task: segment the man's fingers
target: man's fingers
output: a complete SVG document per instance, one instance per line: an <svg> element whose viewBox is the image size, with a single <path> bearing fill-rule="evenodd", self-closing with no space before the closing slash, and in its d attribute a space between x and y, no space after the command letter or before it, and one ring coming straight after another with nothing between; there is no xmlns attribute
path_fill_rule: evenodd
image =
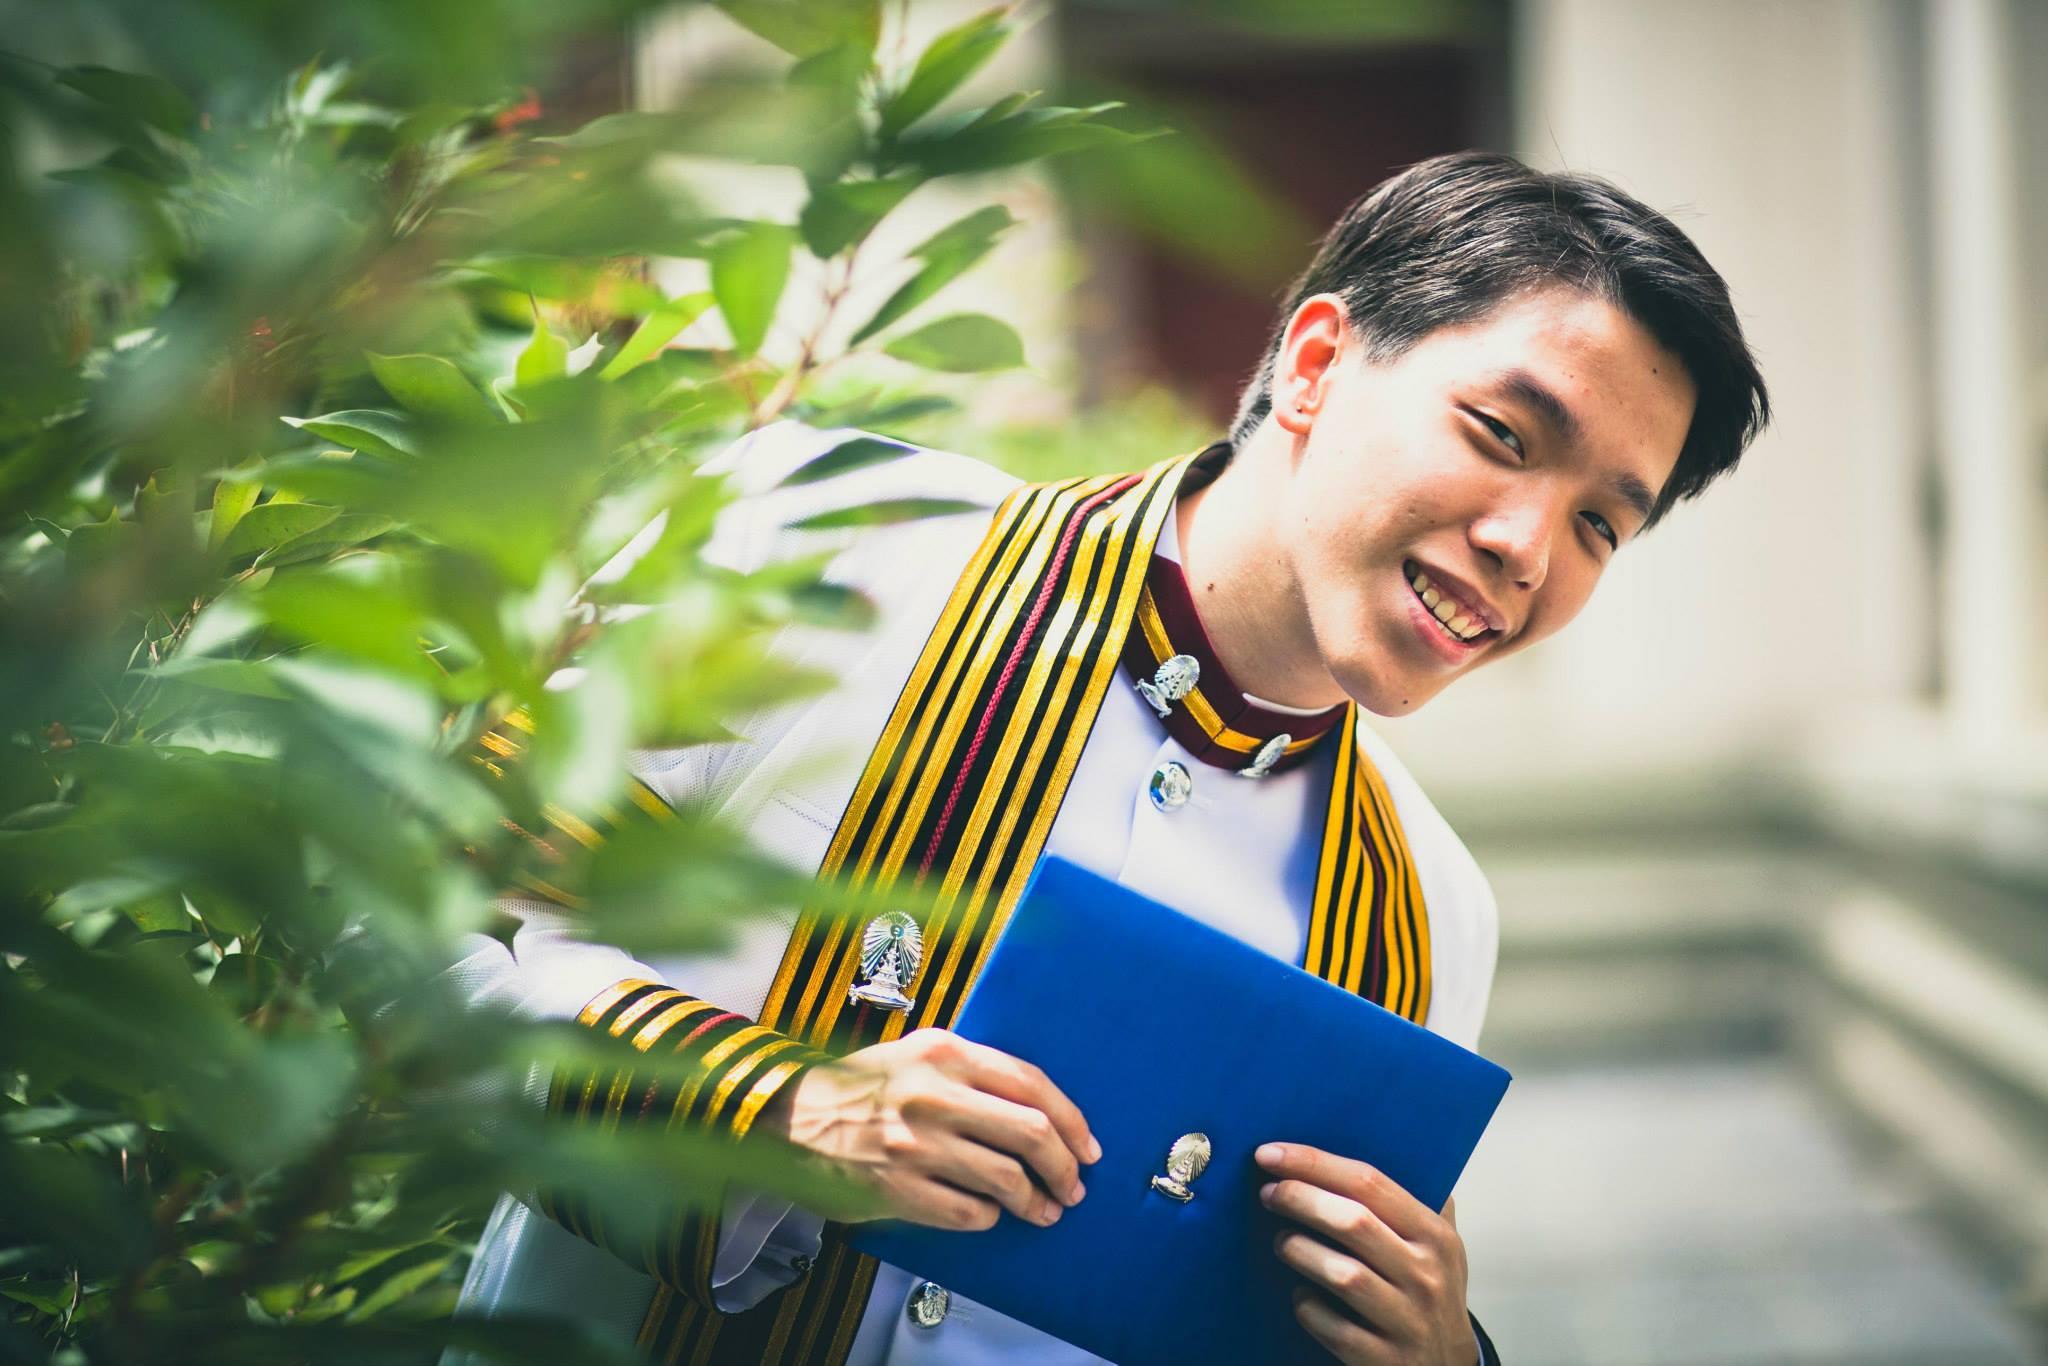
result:
<svg viewBox="0 0 2048 1366"><path fill-rule="evenodd" d="M1364 1204L1302 1181L1289 1179L1267 1184L1261 1191L1262 1202L1275 1213L1300 1224L1348 1252L1388 1281L1405 1285L1415 1251Z"/></svg>
<svg viewBox="0 0 2048 1366"><path fill-rule="evenodd" d="M892 1204L894 1215L910 1222L953 1231L980 1231L993 1227L1000 1216L1000 1207L994 1200L962 1190L941 1180L918 1175L894 1184Z"/></svg>
<svg viewBox="0 0 2048 1366"><path fill-rule="evenodd" d="M1390 1343L1352 1321L1314 1292L1304 1290L1297 1293L1294 1300L1295 1316L1304 1329L1336 1359L1350 1366L1393 1366L1399 1359Z"/></svg>
<svg viewBox="0 0 2048 1366"><path fill-rule="evenodd" d="M1363 1262L1306 1233L1294 1229L1282 1233L1274 1242L1275 1252L1282 1262L1349 1308L1364 1321L1388 1330L1404 1312L1400 1292Z"/></svg>
<svg viewBox="0 0 2048 1366"><path fill-rule="evenodd" d="M1290 1143L1265 1143L1254 1154L1258 1163L1271 1177L1296 1179L1363 1203L1405 1239L1427 1241L1440 1217L1390 1178L1372 1166L1307 1145Z"/></svg>
<svg viewBox="0 0 2048 1366"><path fill-rule="evenodd" d="M969 1042L962 1053L961 1079L988 1093L1042 1112L1052 1123L1059 1136L1080 1163L1091 1163L1099 1158L1101 1150L1079 1109L1038 1067L991 1048Z"/></svg>
<svg viewBox="0 0 2048 1366"><path fill-rule="evenodd" d="M1078 1202L1084 1192L1075 1155L1043 1112L984 1092L969 1092L958 1121L961 1132L990 1146L1022 1158L1056 1199L1069 1206Z"/></svg>
<svg viewBox="0 0 2048 1366"><path fill-rule="evenodd" d="M934 1149L928 1167L929 1173L968 1191L990 1196L1019 1218L1043 1227L1057 1221L1063 1207L1038 1188L1016 1158L968 1138L950 1135Z"/></svg>

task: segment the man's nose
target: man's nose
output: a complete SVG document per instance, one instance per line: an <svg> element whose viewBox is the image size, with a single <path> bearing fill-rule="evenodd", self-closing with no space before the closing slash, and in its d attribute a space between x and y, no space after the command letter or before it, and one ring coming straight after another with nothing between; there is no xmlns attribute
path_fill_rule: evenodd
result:
<svg viewBox="0 0 2048 1366"><path fill-rule="evenodd" d="M1553 523L1548 509L1535 500L1508 507L1496 508L1472 523L1470 539L1475 548L1498 565L1502 573L1518 588L1530 592L1541 586L1547 574Z"/></svg>

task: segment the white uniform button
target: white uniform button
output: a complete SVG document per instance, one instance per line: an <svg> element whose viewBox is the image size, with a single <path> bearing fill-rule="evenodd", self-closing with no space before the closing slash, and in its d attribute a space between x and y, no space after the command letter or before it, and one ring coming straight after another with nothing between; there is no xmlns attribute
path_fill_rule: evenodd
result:
<svg viewBox="0 0 2048 1366"><path fill-rule="evenodd" d="M1148 783L1148 794L1154 807L1163 812L1170 812L1186 804L1192 792L1192 779L1187 768L1178 762L1169 760L1160 764L1153 772Z"/></svg>
<svg viewBox="0 0 2048 1366"><path fill-rule="evenodd" d="M950 1306L950 1293L941 1286L928 1280L918 1282L912 1291L907 1306L907 1313L913 1323L923 1329L935 1328L946 1319Z"/></svg>

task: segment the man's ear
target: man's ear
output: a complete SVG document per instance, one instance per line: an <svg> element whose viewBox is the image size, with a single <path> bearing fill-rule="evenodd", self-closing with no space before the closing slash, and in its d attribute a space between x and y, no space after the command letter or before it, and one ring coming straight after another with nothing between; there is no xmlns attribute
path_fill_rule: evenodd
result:
<svg viewBox="0 0 2048 1366"><path fill-rule="evenodd" d="M1294 311L1284 329L1271 383L1271 412L1277 424L1292 435L1307 436L1328 397L1335 365L1350 342L1347 318L1340 298L1324 292L1305 299Z"/></svg>

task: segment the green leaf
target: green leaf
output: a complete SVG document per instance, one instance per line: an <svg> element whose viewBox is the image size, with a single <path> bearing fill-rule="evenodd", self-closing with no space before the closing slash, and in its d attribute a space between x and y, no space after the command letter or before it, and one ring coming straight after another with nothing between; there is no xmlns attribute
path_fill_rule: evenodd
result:
<svg viewBox="0 0 2048 1366"><path fill-rule="evenodd" d="M933 259L966 251L978 255L987 250L1000 235L1015 225L1017 221L1005 206L991 205L974 211L935 233L911 251L911 255L925 259Z"/></svg>
<svg viewBox="0 0 2048 1366"><path fill-rule="evenodd" d="M567 370L568 346L550 330L541 309L536 304L534 308L533 329L530 341L520 352L515 363L515 381L520 386L532 385L563 377Z"/></svg>
<svg viewBox="0 0 2048 1366"><path fill-rule="evenodd" d="M96 66L82 66L65 70L56 77L57 83L74 90L92 100L176 136L186 133L198 119L193 103L177 87L159 77Z"/></svg>
<svg viewBox="0 0 2048 1366"><path fill-rule="evenodd" d="M1153 134L1132 132L1099 121L1102 116L1123 107L1114 101L1083 108L1046 107L997 115L994 108L932 125L893 144L893 160L911 165L929 177L983 172L1062 154L1130 144Z"/></svg>
<svg viewBox="0 0 2048 1366"><path fill-rule="evenodd" d="M717 7L743 26L793 56L804 59L841 44L851 44L864 53L872 53L880 29L880 0L713 0Z"/></svg>
<svg viewBox="0 0 2048 1366"><path fill-rule="evenodd" d="M212 517L209 534L209 545L217 550L240 521L254 506L261 492L261 481L252 475L228 475L221 478L215 488L212 503Z"/></svg>
<svg viewBox="0 0 2048 1366"><path fill-rule="evenodd" d="M498 412L481 391L450 362L438 356L415 354L391 356L367 353L372 371L385 390L407 410L423 417L464 424L487 424L500 420Z"/></svg>
<svg viewBox="0 0 2048 1366"><path fill-rule="evenodd" d="M1009 7L999 7L976 16L940 35L921 53L909 80L881 109L880 132L886 138L896 136L947 98L998 51L1012 34L1003 22Z"/></svg>
<svg viewBox="0 0 2048 1366"><path fill-rule="evenodd" d="M1008 210L1000 206L990 206L973 212L938 232L910 253L924 262L916 274L889 297L870 320L853 335L848 345L856 345L896 322L977 263L992 248L997 238L1016 223Z"/></svg>
<svg viewBox="0 0 2048 1366"><path fill-rule="evenodd" d="M289 695L266 662L205 657L178 657L163 663L148 671L150 676L183 684L231 694L268 698L282 698Z"/></svg>
<svg viewBox="0 0 2048 1366"><path fill-rule="evenodd" d="M123 521L110 510L105 520L75 526L65 541L66 562L77 570L90 570L110 564L133 550L139 539L136 523Z"/></svg>
<svg viewBox="0 0 2048 1366"><path fill-rule="evenodd" d="M798 530L818 530L885 525L985 509L985 505L971 501L931 497L909 497L874 501L856 506L831 510L791 521L786 526Z"/></svg>
<svg viewBox="0 0 2048 1366"><path fill-rule="evenodd" d="M914 448L899 442L864 436L842 442L827 452L804 463L782 481L786 485L802 485L821 481L861 468L896 459L911 452Z"/></svg>
<svg viewBox="0 0 2048 1366"><path fill-rule="evenodd" d="M945 317L892 340L883 350L892 357L933 370L962 373L991 371L1022 366L1025 362L1021 339L1009 325L982 314L961 314Z"/></svg>
<svg viewBox="0 0 2048 1366"><path fill-rule="evenodd" d="M618 352L600 371L600 379L614 380L656 356L680 333L698 319L714 303L711 293L698 292L677 297L654 310L642 321Z"/></svg>
<svg viewBox="0 0 2048 1366"><path fill-rule="evenodd" d="M832 183L815 186L798 222L807 247L820 259L829 258L866 237L879 222L923 182L919 176L906 174L880 180Z"/></svg>
<svg viewBox="0 0 2048 1366"><path fill-rule="evenodd" d="M337 508L303 503L282 503L272 502L253 508L239 520L233 531L223 540L219 548L222 554L231 559L273 549L326 526L340 515Z"/></svg>
<svg viewBox="0 0 2048 1366"><path fill-rule="evenodd" d="M790 594L794 616L806 624L841 630L870 630L878 620L878 610L873 600L859 590L843 585L820 582L800 587Z"/></svg>
<svg viewBox="0 0 2048 1366"><path fill-rule="evenodd" d="M416 436L412 425L400 415L373 409L355 409L339 411L313 418L283 417L286 423L352 450L404 460L417 452Z"/></svg>
<svg viewBox="0 0 2048 1366"><path fill-rule="evenodd" d="M446 1255L418 1263L400 1270L385 1279L373 1292L348 1313L348 1321L355 1322L369 1318L397 1304L432 1282L450 1265L453 1257Z"/></svg>
<svg viewBox="0 0 2048 1366"><path fill-rule="evenodd" d="M740 354L749 357L757 351L771 323L789 273L792 235L785 226L755 222L711 251L712 291Z"/></svg>

